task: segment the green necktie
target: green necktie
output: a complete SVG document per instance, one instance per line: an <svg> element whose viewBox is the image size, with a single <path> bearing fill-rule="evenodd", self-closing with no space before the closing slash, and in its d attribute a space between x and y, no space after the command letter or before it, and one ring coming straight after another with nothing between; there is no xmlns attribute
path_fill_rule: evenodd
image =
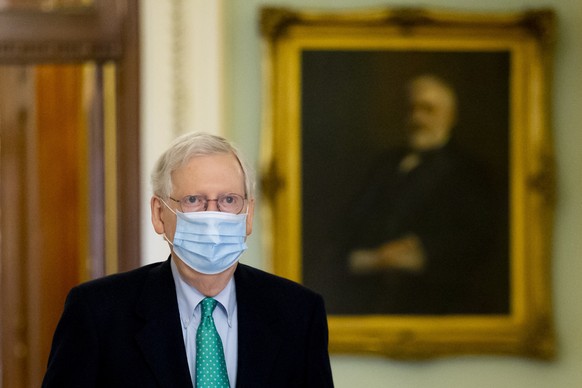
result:
<svg viewBox="0 0 582 388"><path fill-rule="evenodd" d="M214 308L216 307L217 301L209 297L202 300L201 305L202 314L196 337L196 388L217 387L229 387L229 383L222 343L219 335L216 329L212 315Z"/></svg>

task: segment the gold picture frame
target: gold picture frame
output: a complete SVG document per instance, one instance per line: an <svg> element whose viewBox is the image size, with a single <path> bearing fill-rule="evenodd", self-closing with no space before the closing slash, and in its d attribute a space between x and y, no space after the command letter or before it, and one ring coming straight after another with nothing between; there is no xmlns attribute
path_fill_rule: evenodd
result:
<svg viewBox="0 0 582 388"><path fill-rule="evenodd" d="M265 204L267 249L273 272L316 289L327 299L331 353L379 354L398 359L419 359L458 354L505 354L550 359L555 355L555 338L551 306L550 263L555 185L554 159L549 120L551 64L555 16L550 8L507 13L474 13L415 8L399 8L339 11L321 11L266 7L261 9L260 23L264 52L264 107L261 166L261 185ZM488 163L502 194L496 208L503 208L499 248L491 257L501 258L496 276L485 272L485 288L497 279L502 286L487 296L495 307L474 311L432 312L399 312L357 311L341 304L362 290L333 275L340 257L333 244L350 235L336 232L345 224L340 216L356 204L342 199L363 174L360 166L374 164L369 156L387 144L382 123L394 122L393 117L384 113L389 105L402 107L400 97L394 97L401 79L427 68L440 70L457 81L462 108L468 110L461 119L477 128L460 134L468 149ZM333 301L335 294L348 289L338 301ZM369 295L383 295L384 289L377 289Z"/></svg>

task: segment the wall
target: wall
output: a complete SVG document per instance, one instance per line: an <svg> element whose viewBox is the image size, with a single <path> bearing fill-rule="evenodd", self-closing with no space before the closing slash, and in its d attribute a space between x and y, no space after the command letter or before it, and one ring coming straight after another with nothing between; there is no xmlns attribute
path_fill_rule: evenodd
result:
<svg viewBox="0 0 582 388"><path fill-rule="evenodd" d="M582 273L582 175L579 170L582 165L582 129L582 69L582 3L578 0L531 1L507 0L424 0L422 6L480 11L508 11L534 7L553 6L558 15L558 38L555 56L553 119L558 168L558 200L556 212L553 269L555 312L559 351L555 362L543 362L512 357L470 356L419 362L402 362L376 357L332 356L332 366L337 387L365 386L370 387L398 386L405 387L581 387L582 381L582 305L579 301L579 277ZM181 131L191 129L207 129L229 135L255 162L259 154L261 114L261 49L258 28L258 8L265 4L310 8L352 8L403 5L405 1L341 0L230 0L216 1L222 6L209 12L210 27L207 31L223 34L223 52L215 53L203 44L192 49L210 50L210 58L218 63L218 80L205 86L219 88L222 94L215 99L223 111L209 124L178 124L174 122L176 105L189 110L188 102L180 99L172 80L173 30L177 16L171 12L171 4L185 6L181 0L164 2L143 0L144 90L143 184L144 220L149 220L147 201L149 197L148 175L153 161L173 136ZM151 230L151 226L144 222L143 237L144 263L159 260L169 251ZM261 223L258 217L249 250L242 261L263 268L267 267L261 249ZM180 79L183 94L200 86L190 75ZM194 6L181 16L189 27L197 14Z"/></svg>

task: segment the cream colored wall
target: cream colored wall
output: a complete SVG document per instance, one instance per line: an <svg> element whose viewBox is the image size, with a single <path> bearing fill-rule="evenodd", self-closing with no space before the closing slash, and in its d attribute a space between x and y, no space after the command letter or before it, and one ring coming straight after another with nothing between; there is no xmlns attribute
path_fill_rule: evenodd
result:
<svg viewBox="0 0 582 388"><path fill-rule="evenodd" d="M149 199L151 195L149 176L156 158L176 136L189 131L202 131L224 134L224 54L222 21L223 17L223 0L141 0L142 82L143 91L141 113L142 125L141 154L142 176L142 218L144 222L141 229L142 241L143 263L158 261L170 253L165 242L155 234L149 222Z"/></svg>
<svg viewBox="0 0 582 388"><path fill-rule="evenodd" d="M261 108L261 50L257 24L258 7L266 4L283 6L329 8L351 8L408 4L403 0L374 1L370 0L220 0L217 9L205 9L204 0L142 0L143 42L143 112L142 165L144 169L143 203L149 198L148 174L155 158L175 134L188 129L206 129L226 134L238 143L255 164L259 153ZM553 120L558 167L558 200L556 213L553 267L555 314L559 345L558 358L551 363L511 357L469 356L419 362L402 362L376 357L332 356L332 366L337 387L549 387L582 387L582 304L579 278L582 274L582 142L582 3L578 0L530 1L508 0L423 0L423 6L472 10L519 10L530 7L551 6L556 9L559 20L555 62ZM143 241L144 263L160 260L169 251L152 231L148 222L144 222ZM244 262L263 268L267 267L261 249L261 225L259 217ZM182 35L182 54L175 57L172 43L176 36L176 14L171 12L173 6L183 7L182 20L192 30ZM205 74L193 74L188 70L197 68L187 59L196 52L202 52L214 65L197 70ZM206 106L198 100L189 100L192 93L214 93L213 88L219 89L218 95L209 99ZM183 61L180 78L181 86L176 89L173 61ZM222 51L212 48L213 34L223 34ZM192 115L197 117L214 111L208 121L196 122ZM205 12L205 23L194 23L200 12ZM195 32L209 38L200 40L190 39ZM144 221L150 219L144 204ZM196 80L196 76L203 76L204 81Z"/></svg>

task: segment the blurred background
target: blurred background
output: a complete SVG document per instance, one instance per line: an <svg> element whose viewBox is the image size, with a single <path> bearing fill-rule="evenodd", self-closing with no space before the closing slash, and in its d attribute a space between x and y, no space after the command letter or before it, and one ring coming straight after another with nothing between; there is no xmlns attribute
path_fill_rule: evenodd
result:
<svg viewBox="0 0 582 388"><path fill-rule="evenodd" d="M582 91L582 2L569 0L427 0L417 3L389 0L39 0L4 0L0 2L0 366L1 388L40 387L53 332L68 290L81 281L165 259L170 251L149 222L149 174L155 160L173 138L187 131L202 130L225 135L235 142L258 168L261 143L262 108L264 87L262 75L263 48L259 31L259 9L266 5L311 9L354 9L409 5L469 11L517 11L540 7L553 7L558 17L553 73L552 124L557 162L558 195L552 263L554 315L558 340L558 355L552 362L493 355L460 356L424 361L398 361L374 356L332 355L332 365L336 387L364 386L369 387L582 387L582 305L578 302L582 249L582 152ZM242 261L269 270L261 218L256 216L254 232Z"/></svg>

